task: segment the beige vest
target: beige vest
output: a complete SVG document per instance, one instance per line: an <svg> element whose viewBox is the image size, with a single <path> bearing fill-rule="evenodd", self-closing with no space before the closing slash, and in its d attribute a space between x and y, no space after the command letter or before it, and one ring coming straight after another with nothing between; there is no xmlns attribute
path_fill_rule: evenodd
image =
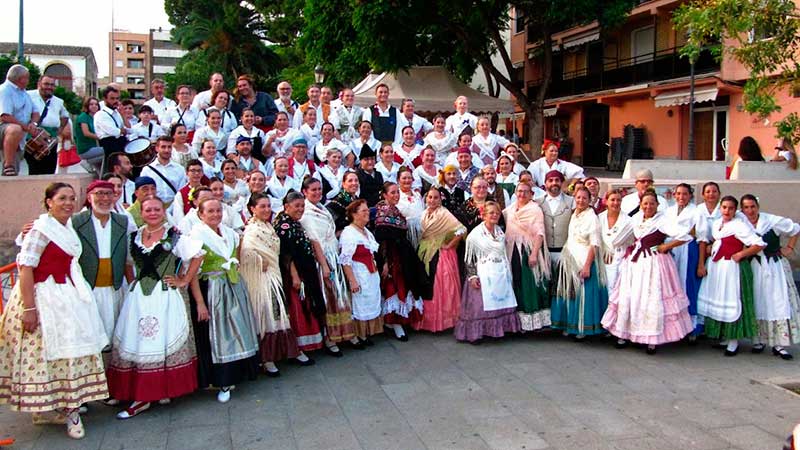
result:
<svg viewBox="0 0 800 450"><path fill-rule="evenodd" d="M570 220L573 210L571 199L562 194L560 198L560 203L554 214L551 212L546 200L547 196L543 197L538 201L544 215L544 221L546 244L551 249L563 247L567 240Z"/></svg>

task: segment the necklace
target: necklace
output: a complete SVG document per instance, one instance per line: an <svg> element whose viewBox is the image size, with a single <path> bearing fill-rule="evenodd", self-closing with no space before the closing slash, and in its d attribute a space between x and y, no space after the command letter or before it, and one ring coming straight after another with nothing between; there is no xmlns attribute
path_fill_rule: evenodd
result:
<svg viewBox="0 0 800 450"><path fill-rule="evenodd" d="M164 225L163 224L152 230L147 227L145 227L145 238L146 240L150 240L153 234L158 231L163 229Z"/></svg>

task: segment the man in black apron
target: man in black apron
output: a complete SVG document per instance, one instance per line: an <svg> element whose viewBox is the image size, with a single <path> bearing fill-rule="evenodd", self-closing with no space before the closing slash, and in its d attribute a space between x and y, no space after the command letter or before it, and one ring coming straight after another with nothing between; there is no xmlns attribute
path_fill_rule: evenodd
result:
<svg viewBox="0 0 800 450"><path fill-rule="evenodd" d="M383 145L390 144L394 141L398 124L398 117L399 113L397 109L389 104L389 87L385 84L381 83L375 89L376 103L364 111L363 120L371 122L375 139L379 140Z"/></svg>

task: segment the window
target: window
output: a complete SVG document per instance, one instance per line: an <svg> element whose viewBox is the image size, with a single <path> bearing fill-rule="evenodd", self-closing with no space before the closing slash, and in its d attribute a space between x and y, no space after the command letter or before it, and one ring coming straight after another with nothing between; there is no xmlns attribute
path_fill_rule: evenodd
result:
<svg viewBox="0 0 800 450"><path fill-rule="evenodd" d="M130 84L136 85L140 84L144 84L144 78L142 77L132 76L128 76L127 79L127 83Z"/></svg>
<svg viewBox="0 0 800 450"><path fill-rule="evenodd" d="M128 43L127 48L128 53L143 53L143 45L141 44L129 44Z"/></svg>
<svg viewBox="0 0 800 450"><path fill-rule="evenodd" d="M115 44L115 51L120 52L124 51L123 50L123 45L121 44Z"/></svg>
<svg viewBox="0 0 800 450"><path fill-rule="evenodd" d="M514 32L517 33L521 33L525 31L525 18L523 13L518 11L519 10L515 9L515 19Z"/></svg>
<svg viewBox="0 0 800 450"><path fill-rule="evenodd" d="M132 99L145 99L145 92L144 90L134 89L129 89L128 93L130 93Z"/></svg>
<svg viewBox="0 0 800 450"><path fill-rule="evenodd" d="M115 63L115 67L121 68L124 67L123 61L121 60L116 60Z"/></svg>
<svg viewBox="0 0 800 450"><path fill-rule="evenodd" d="M144 68L144 60L140 59L130 59L129 58L127 67L131 69L140 69Z"/></svg>
<svg viewBox="0 0 800 450"><path fill-rule="evenodd" d="M122 83L124 82L124 78L121 76L116 76L114 80L116 84L117 83Z"/></svg>
<svg viewBox="0 0 800 450"><path fill-rule="evenodd" d="M636 64L654 60L655 46L655 26L648 26L637 29L632 32L631 41L631 56L635 64Z"/></svg>

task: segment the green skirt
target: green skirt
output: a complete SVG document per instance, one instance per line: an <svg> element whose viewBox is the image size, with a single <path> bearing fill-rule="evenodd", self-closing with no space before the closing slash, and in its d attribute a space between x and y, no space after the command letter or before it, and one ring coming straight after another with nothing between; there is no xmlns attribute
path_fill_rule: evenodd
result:
<svg viewBox="0 0 800 450"><path fill-rule="evenodd" d="M529 252L523 249L520 257L519 249L515 248L512 255L511 262L513 285L514 292L517 300L517 308L523 331L531 331L550 326L550 309L551 303L548 288L548 280L543 278L538 284L528 263Z"/></svg>
<svg viewBox="0 0 800 450"><path fill-rule="evenodd" d="M755 314L754 303L753 278L753 274L750 262L745 260L738 263L740 275L741 316L734 322L722 322L706 317L704 326L705 330L705 334L709 337L723 339L736 339L751 338L758 335L758 326Z"/></svg>

